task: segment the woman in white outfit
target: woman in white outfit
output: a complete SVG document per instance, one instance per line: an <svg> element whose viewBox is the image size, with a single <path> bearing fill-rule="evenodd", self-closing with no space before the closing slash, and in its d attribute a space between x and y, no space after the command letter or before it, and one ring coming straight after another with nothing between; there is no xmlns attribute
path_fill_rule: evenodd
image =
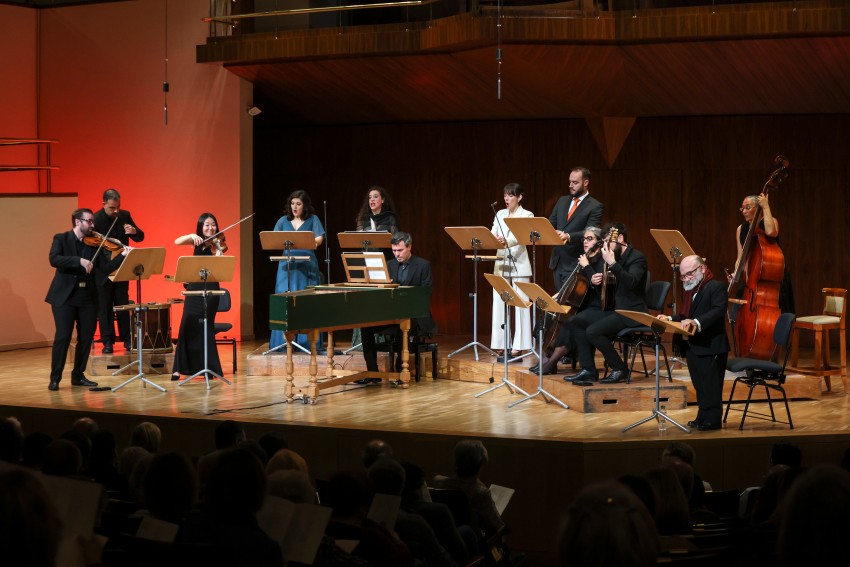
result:
<svg viewBox="0 0 850 567"><path fill-rule="evenodd" d="M505 208L497 212L491 231L503 246L507 247L513 260L507 259L505 247L497 251L499 258L495 263L494 273L502 276L510 282L521 298L527 300L527 296L519 290L515 284L519 281L526 282L530 281L532 271L526 246L518 243L517 239L511 232L504 220L509 217L534 217L533 213L525 209L520 205L523 195L522 187L517 183L508 183L504 189ZM514 308L515 315L511 325L511 331L513 335L511 356L515 356L532 348L531 309ZM504 303L494 290L493 295L492 326L490 348L507 350L503 327L505 311Z"/></svg>

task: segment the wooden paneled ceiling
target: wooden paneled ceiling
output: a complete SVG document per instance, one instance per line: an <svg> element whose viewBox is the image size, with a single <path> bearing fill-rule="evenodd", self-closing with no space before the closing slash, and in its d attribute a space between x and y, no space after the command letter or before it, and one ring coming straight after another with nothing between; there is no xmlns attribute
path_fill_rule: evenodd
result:
<svg viewBox="0 0 850 567"><path fill-rule="evenodd" d="M494 18L460 15L413 29L389 26L354 28L332 34L325 30L267 37L213 38L198 50L198 61L221 62L232 72L254 83L257 90L277 105L271 114L288 123L321 124L615 117L837 113L850 111L850 8L815 2L804 9L783 3L713 11L706 9L649 10L634 16L612 12L599 18L540 18L515 14L505 20L502 34L501 99L498 95Z"/></svg>

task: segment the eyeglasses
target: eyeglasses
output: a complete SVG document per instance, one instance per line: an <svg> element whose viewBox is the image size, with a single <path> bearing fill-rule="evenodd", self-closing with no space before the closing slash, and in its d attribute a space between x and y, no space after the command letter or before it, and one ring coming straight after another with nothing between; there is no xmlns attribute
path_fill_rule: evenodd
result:
<svg viewBox="0 0 850 567"><path fill-rule="evenodd" d="M755 208L755 207L751 205L747 205L739 209L739 211L744 212L749 211Z"/></svg>
<svg viewBox="0 0 850 567"><path fill-rule="evenodd" d="M697 266L697 267L688 272L684 273L680 275L680 280L684 281L694 276L701 266Z"/></svg>
<svg viewBox="0 0 850 567"><path fill-rule="evenodd" d="M586 242L592 242L597 240L595 236L587 236L582 239Z"/></svg>
<svg viewBox="0 0 850 567"><path fill-rule="evenodd" d="M86 222L90 224L93 224L94 220L93 218L89 219L82 218L81 217L80 222Z"/></svg>

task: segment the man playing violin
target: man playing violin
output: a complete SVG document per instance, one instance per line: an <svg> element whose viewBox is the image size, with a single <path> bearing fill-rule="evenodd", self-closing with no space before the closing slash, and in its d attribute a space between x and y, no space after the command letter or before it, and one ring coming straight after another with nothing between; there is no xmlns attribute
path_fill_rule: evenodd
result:
<svg viewBox="0 0 850 567"><path fill-rule="evenodd" d="M53 346L49 390L58 391L75 323L77 328L77 342L71 378L74 386L98 386L95 382L88 380L84 374L87 364L97 322L98 299L95 280L102 275L108 274L118 268L130 249L126 247L111 260L100 248L85 245L83 239L91 234L94 220L92 209L82 208L74 211L71 216L73 229L54 236L49 256L50 263L56 270L45 299L51 306L56 328Z"/></svg>
<svg viewBox="0 0 850 567"><path fill-rule="evenodd" d="M580 386L591 385L599 379L594 357L594 349L599 349L612 372L600 382L608 384L628 381L629 375L628 366L621 358L614 346L612 340L622 329L640 325L635 321L612 311L597 311L580 318L575 317L570 320L570 331L576 341L581 369L579 373L564 377L564 380ZM618 234L615 240L606 240L601 249L601 255L608 269L616 278L616 290L614 294L614 304L616 308L642 312L648 311L645 301L648 274L646 258L642 253L628 244L628 231L623 223L610 223L603 228L603 234L610 235L612 229L617 228Z"/></svg>
<svg viewBox="0 0 850 567"><path fill-rule="evenodd" d="M94 231L110 238L117 239L122 245L127 246L130 240L141 242L144 238L144 232L135 224L129 211L120 209L120 193L114 189L107 189L103 195L103 207L94 216ZM108 273L98 275L97 279L99 307L98 314L103 354L112 354L115 337L113 307L129 304L129 282L113 282L108 279ZM128 311L119 311L118 316L119 337L128 351L132 347L130 332L130 315Z"/></svg>

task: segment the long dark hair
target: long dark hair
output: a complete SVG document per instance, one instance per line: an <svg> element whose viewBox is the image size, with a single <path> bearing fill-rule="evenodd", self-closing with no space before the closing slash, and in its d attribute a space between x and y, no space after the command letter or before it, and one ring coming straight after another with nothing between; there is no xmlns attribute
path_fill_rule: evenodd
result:
<svg viewBox="0 0 850 567"><path fill-rule="evenodd" d="M305 221L314 214L314 208L311 199L306 191L300 190L296 190L290 194L286 201L285 208L286 216L290 221L294 219L294 215L291 209L291 201L294 199L298 199L302 201L303 206L301 220Z"/></svg>
<svg viewBox="0 0 850 567"><path fill-rule="evenodd" d="M394 213L395 211L394 205L392 199L388 193L383 187L375 185L369 188L369 189L356 219L356 224L358 228L365 226L370 218L371 214L371 210L369 206L369 194L374 190L379 192L383 200L381 211L383 213Z"/></svg>
<svg viewBox="0 0 850 567"><path fill-rule="evenodd" d="M206 219L211 218L216 224L218 230L220 230L220 226L215 215L209 212L203 212L199 218L197 223L196 234L202 238L206 238L203 232L203 226Z"/></svg>

